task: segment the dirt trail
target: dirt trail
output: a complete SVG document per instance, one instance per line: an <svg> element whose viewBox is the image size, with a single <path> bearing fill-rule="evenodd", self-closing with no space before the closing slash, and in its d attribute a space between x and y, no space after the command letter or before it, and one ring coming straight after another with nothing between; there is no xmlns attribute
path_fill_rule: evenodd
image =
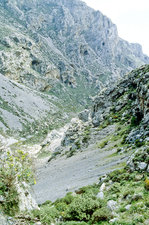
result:
<svg viewBox="0 0 149 225"><path fill-rule="evenodd" d="M127 156L125 155L111 155L117 150L113 148L109 151L110 144L105 148L101 149L97 148L96 141L105 138L110 132L114 132L115 127L110 126L107 131L105 130L97 133L96 137L94 137L94 143L90 144L88 148L84 150L69 158L66 158L66 156L56 158L49 163L42 164L38 166L37 171L37 184L33 186L33 194L38 203L42 203L48 200L54 201L58 198L64 197L67 192L72 192L81 187L87 185L92 184L99 181L99 176L108 173L116 167L120 167L117 165L126 160Z"/></svg>

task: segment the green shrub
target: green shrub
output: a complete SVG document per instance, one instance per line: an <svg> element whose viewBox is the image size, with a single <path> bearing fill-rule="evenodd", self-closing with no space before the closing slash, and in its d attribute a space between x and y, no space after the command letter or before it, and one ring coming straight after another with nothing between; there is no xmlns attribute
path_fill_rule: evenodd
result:
<svg viewBox="0 0 149 225"><path fill-rule="evenodd" d="M32 211L32 217L34 218L38 218L43 225L51 224L51 223L55 221L55 219L59 217L59 213L57 209L54 207L52 207L48 205L43 205L45 206L41 206L40 209L41 210L36 210Z"/></svg>
<svg viewBox="0 0 149 225"><path fill-rule="evenodd" d="M80 139L79 141L78 139L75 143L75 144L77 148L78 149L82 148L81 147Z"/></svg>
<svg viewBox="0 0 149 225"><path fill-rule="evenodd" d="M119 208L119 211L123 213L124 212L126 211L126 208L123 206Z"/></svg>
<svg viewBox="0 0 149 225"><path fill-rule="evenodd" d="M92 215L96 209L101 208L103 204L104 203L98 200L95 200L90 197L86 195L77 195L69 206L66 211L66 215L64 217L65 220L72 221L70 220L78 221L82 221L82 220L86 222L90 220Z"/></svg>
<svg viewBox="0 0 149 225"><path fill-rule="evenodd" d="M102 207L104 208L99 209L94 212L92 216L92 220L94 223L96 222L105 221L109 221L112 217L112 213L111 215L110 209L109 211L106 207Z"/></svg>
<svg viewBox="0 0 149 225"><path fill-rule="evenodd" d="M127 135L124 135L121 142L122 145L126 143L126 141Z"/></svg>
<svg viewBox="0 0 149 225"><path fill-rule="evenodd" d="M69 204L73 201L74 197L73 198L72 193L67 193L65 197L61 199L57 199L55 202L55 206L56 205L60 203L64 203L68 205Z"/></svg>
<svg viewBox="0 0 149 225"><path fill-rule="evenodd" d="M67 158L71 157L75 154L77 150L75 149L70 149L70 150L67 154Z"/></svg>
<svg viewBox="0 0 149 225"><path fill-rule="evenodd" d="M67 209L67 204L63 202L60 202L55 205L55 206L58 211L63 212Z"/></svg>
<svg viewBox="0 0 149 225"><path fill-rule="evenodd" d="M134 116L132 116L131 121L131 126L137 126L139 123L136 117Z"/></svg>
<svg viewBox="0 0 149 225"><path fill-rule="evenodd" d="M4 184L1 183L0 188L4 188L2 189L6 191L2 193L5 199L5 200L2 204L3 211L7 214L11 216L13 216L17 213L19 209L18 206L19 200L17 190L15 186L15 184L13 178L14 177L9 176L8 178L8 175L6 179Z"/></svg>
<svg viewBox="0 0 149 225"><path fill-rule="evenodd" d="M0 161L1 165L0 170L0 181L1 179L0 186L0 194L4 197L5 201L2 203L2 207L5 213L12 216L16 214L19 210L18 206L19 202L19 199L16 187L16 183L25 181L27 183L33 183L33 176L31 166L31 162L27 154L20 150L17 150L13 152L13 153L9 151L7 153L7 157L2 161L3 160Z"/></svg>
<svg viewBox="0 0 149 225"><path fill-rule="evenodd" d="M146 143L142 141L141 143L139 139L138 138L135 142L136 147L140 147L144 145Z"/></svg>
<svg viewBox="0 0 149 225"><path fill-rule="evenodd" d="M108 143L107 139L106 141L104 141L97 145L99 146L96 147L100 148L104 148Z"/></svg>
<svg viewBox="0 0 149 225"><path fill-rule="evenodd" d="M82 194L86 194L93 197L94 199L94 196L98 194L99 190L99 185L97 184L93 184L95 185L90 185L80 188L76 193Z"/></svg>
<svg viewBox="0 0 149 225"><path fill-rule="evenodd" d="M61 225L87 225L89 223L83 222L69 221L71 222L65 222L58 224Z"/></svg>
<svg viewBox="0 0 149 225"><path fill-rule="evenodd" d="M149 192L149 179L147 177L145 181L145 186L146 190L148 190Z"/></svg>
<svg viewBox="0 0 149 225"><path fill-rule="evenodd" d="M82 135L83 137L82 142L85 143L89 141L90 139L90 127L86 127L83 134Z"/></svg>

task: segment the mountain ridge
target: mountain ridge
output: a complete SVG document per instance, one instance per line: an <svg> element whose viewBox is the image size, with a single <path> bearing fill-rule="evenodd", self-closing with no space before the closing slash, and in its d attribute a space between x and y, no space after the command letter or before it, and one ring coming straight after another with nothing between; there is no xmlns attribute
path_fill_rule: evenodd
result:
<svg viewBox="0 0 149 225"><path fill-rule="evenodd" d="M111 86L127 72L145 63L149 62L149 58L143 54L140 45L136 44L131 44L119 38L116 26L111 21L111 20L98 11L93 10L81 1L71 0L60 0L58 3L52 0L33 0L35 1L25 0L21 1L15 0L2 0L0 4L1 19L0 26L1 33L0 48L0 72L9 79L26 86L31 90L41 92L45 95L45 99L47 94L53 98L56 96L57 101L53 103L58 107L61 114L65 114L69 119L69 114L73 111L77 113L92 104L92 97L96 95L104 86Z"/></svg>

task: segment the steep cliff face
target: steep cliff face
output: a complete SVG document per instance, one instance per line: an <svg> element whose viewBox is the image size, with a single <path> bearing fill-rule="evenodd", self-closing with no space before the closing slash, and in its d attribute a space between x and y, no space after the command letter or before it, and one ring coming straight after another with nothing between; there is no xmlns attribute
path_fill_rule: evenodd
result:
<svg viewBox="0 0 149 225"><path fill-rule="evenodd" d="M132 69L149 60L147 56L143 55L140 44L131 44L119 38L118 35L116 26L112 23L110 19L105 16L101 13L90 8L84 3L80 1L72 0L71 1L65 0L66 1L60 0L58 3L52 0L49 1L45 0L44 1L38 0L30 2L31 1L19 1L7 1L4 7L12 12L14 17L19 17L21 22L23 22L25 26L31 33L35 35L37 39L41 38L52 39L53 44L62 54L67 59L69 64L73 63L82 70L88 69L94 77L100 76L102 72L110 72L111 75L122 71L124 73ZM62 73L64 69L60 63L59 68Z"/></svg>
<svg viewBox="0 0 149 225"><path fill-rule="evenodd" d="M92 112L93 124L98 127L103 121L107 119L109 120L121 121L121 123L125 123L127 121L133 125L139 125L143 121L146 130L149 120L149 66L147 65L139 68L131 72L114 87L101 92L95 99L94 101L93 114Z"/></svg>
<svg viewBox="0 0 149 225"><path fill-rule="evenodd" d="M103 89L95 98L92 110L85 110L80 113L76 119L72 119L70 124L66 128L63 136L58 146L51 148L51 136L57 138L56 134L50 134L45 141L41 150L47 152L52 152L53 154L49 160L50 161L57 155L54 153L58 153L62 155L65 154L70 157L84 149L88 149L92 150L98 146L102 148L106 147L105 151L115 149L117 153L125 151L127 152L129 146L133 149L138 148L142 146L143 150L142 151L146 152L148 148L149 134L149 65L146 65L134 70L128 74L112 88ZM145 160L145 156L143 156L142 161ZM98 144L99 140L101 142ZM147 169L147 164L145 168ZM135 165L132 166L135 168ZM148 158L147 161L148 164Z"/></svg>
<svg viewBox="0 0 149 225"><path fill-rule="evenodd" d="M135 44L131 44L119 38L116 26L105 16L101 12L91 9L84 3L78 0L60 0L57 2L53 0L36 0L32 1L28 0L2 0L0 4L0 70L1 74L14 81L22 84L38 91L57 96L56 104L62 103L63 107L62 111L79 111L91 102L91 96L93 96L103 87L103 83L107 85L113 83L122 76L126 72L143 64L149 62L149 58L142 53L141 45Z"/></svg>

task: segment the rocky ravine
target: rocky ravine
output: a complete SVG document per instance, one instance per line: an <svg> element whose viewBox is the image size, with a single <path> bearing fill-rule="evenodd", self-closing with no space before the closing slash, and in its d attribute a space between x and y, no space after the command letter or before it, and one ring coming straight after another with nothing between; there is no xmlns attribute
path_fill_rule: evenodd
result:
<svg viewBox="0 0 149 225"><path fill-rule="evenodd" d="M141 68L133 71L129 74L111 90L104 90L95 100L92 115L92 121L91 118L85 123L78 120L73 120L66 130L61 142L61 146L56 146L55 151L46 164L37 163L37 183L34 187L35 197L39 203L49 200L56 200L56 198L61 197L67 192L73 191L82 186L97 182L99 176L108 173L116 167L121 167L123 161L126 161L127 157L137 148L136 152L128 162L128 164L132 170L149 170L148 152L149 120L149 92L148 84L149 78L149 66L145 66ZM41 151L50 151L50 140L47 139ZM140 158L139 163L136 159L134 164L132 159L135 157L135 154L139 154ZM84 121L86 118L86 110L83 118L83 111L80 116ZM144 154L143 158L140 156Z"/></svg>
<svg viewBox="0 0 149 225"><path fill-rule="evenodd" d="M112 89L103 91L95 99L94 106L92 111L85 110L79 114L79 119L74 119L66 126L58 131L52 131L41 144L32 146L26 139L17 140L5 138L1 136L1 158L3 163L1 165L3 183L1 183L2 187L1 204L3 210L8 213L9 207L13 201L14 207L10 209L11 215L18 211L18 207L17 198L13 199L13 195L8 199L11 190L21 199L19 208L24 210L23 207L28 210L35 209L37 214L31 217L32 211L26 215L18 214L15 219L23 224L30 224L26 221L34 221L34 225L38 221L45 223L44 215L50 215L42 211L42 207L48 207L48 211L56 205L46 205L41 206L41 213L40 218L35 216L40 213L35 202L31 198L27 183L32 179L30 168L29 158L34 156L34 163L36 170L36 181L34 185L32 194L39 204L47 200L55 200L62 197L68 192L73 192L73 198L77 200L77 189L83 186L95 183L99 186L102 184L105 178L102 179L102 183L99 184L99 176L107 174L112 180L107 180L109 186L117 193L117 187L118 183L113 183L117 179L126 182L129 176L131 188L134 189L132 180L136 172L143 173L147 176L149 170L148 151L148 143L149 125L148 116L149 110L148 99L148 82L149 66L147 65L130 72L127 76ZM115 213L116 208L112 205L118 204L117 202L110 202L106 200L116 198L108 196L108 189L100 191L98 198L103 198L105 193L107 196L105 200L111 209L113 214L105 219L109 221L113 216L118 217ZM124 167L127 164L128 171L120 172L116 175L109 173L115 169ZM5 189L8 184L6 182L10 174L13 178L10 188ZM12 189L14 182L21 180L21 188L15 185L15 189ZM58 221L49 217L48 224ZM139 183L138 191L143 189L143 183ZM62 221L68 219L64 216L60 216ZM143 180L143 176L139 175L137 179ZM9 146L3 147L7 141ZM131 197L135 200L138 196L134 196ZM94 194L93 199L98 199ZM144 199L140 194L139 198ZM120 205L122 201L121 198L119 203ZM22 195L24 199L22 202ZM132 156L127 160L130 155ZM99 187L96 187L97 191Z"/></svg>
<svg viewBox="0 0 149 225"><path fill-rule="evenodd" d="M55 204L50 203L41 206L40 210L30 194L29 185L33 185L34 195L39 204L50 198L53 202L56 198L63 197L68 191L74 191L69 198L73 197L75 202L83 198L74 190L97 181L99 176L126 165L126 159L131 155L127 163L127 170L122 171L115 175L108 174L110 180L105 181L113 194L108 197L108 188L106 193L99 193L99 196L107 195L104 204L103 211L107 212L106 216L100 212L94 214L89 202L99 206L98 197L92 193L84 200L90 201L84 204L91 207L91 213L84 218L87 223L94 224L95 220L103 219L108 221L118 215L114 213L107 218L109 199L113 201L117 198L122 207L119 211L124 212L123 199L118 193L124 184L126 191L125 197L129 204L138 199L143 199L142 206L135 205L136 209L147 210L148 202L144 200L148 194L148 181L147 177L144 190L143 180L149 173L148 147L149 141L148 137L149 133L149 65L143 66L131 72L123 79L119 81L124 74L132 69L149 62L149 58L142 53L141 45L131 44L118 37L116 26L106 17L101 13L90 8L84 3L78 0L61 0L57 3L53 0L21 0L1 0L0 5L0 134L0 179L0 210L13 217L16 216L14 222L8 218L9 223L19 224L44 224L59 223L59 218L64 225L67 220L83 221L80 217L72 218L71 211L72 204L70 208L64 204L56 206L56 214L49 210L55 210ZM135 184L144 197L132 196ZM31 165L33 160L37 172L36 181L33 177ZM92 110L87 109L79 114L79 119L75 117L77 113L93 104ZM127 193L127 184L129 178L132 193ZM5 218L0 214L4 224L8 224ZM135 178L137 173L145 173L140 177ZM96 185L97 195L101 183ZM137 214L132 217L140 222ZM144 213L144 222L148 214ZM124 204L128 210L131 206ZM133 204L131 216L134 211ZM46 218L52 214L52 218ZM25 214L24 210L30 211ZM99 95L94 97L100 91Z"/></svg>
<svg viewBox="0 0 149 225"><path fill-rule="evenodd" d="M11 103L15 102L11 111L11 117L16 124L15 131L24 131L28 135L36 133L40 128L37 118L46 132L56 126L57 122L61 125L63 124L55 118L64 116L67 121L74 116L70 112L79 112L92 103L92 99L103 86L103 84L110 85L114 83L128 71L141 65L149 62L149 58L142 53L141 45L135 44L131 44L118 37L117 29L110 19L105 16L100 12L89 8L84 2L77 0L59 0L58 2L51 0L34 0L36 1L25 0L21 1L17 0L0 1L0 70L2 83L0 81L1 109L0 127L5 131L14 128L7 119L10 114ZM7 96L7 101L3 96L3 89L7 89L7 93L9 86L2 85L3 79L7 79L7 82L15 81L18 87L18 83L24 85L23 91L29 90L25 88L27 85L34 96L36 90L37 95L42 97L43 101L49 105L48 113L49 117L48 122L50 124L56 121L52 127L47 127L47 123L45 119L47 114L41 114L41 116L33 117L26 115L25 109L26 103L23 97L21 98L22 104L18 103L17 94ZM26 119L21 117L19 122L17 115L22 110ZM36 107L35 111L41 110L38 106L38 98L34 98ZM30 106L32 114L32 100ZM53 117L53 108L56 114Z"/></svg>
<svg viewBox="0 0 149 225"><path fill-rule="evenodd" d="M105 138L110 134L112 135L115 131L115 126L109 126L102 131L95 135L94 133L94 138L95 144L89 145L83 152L79 152L75 155L71 157L66 157L66 155L54 159L48 163L40 164L40 161L38 161L37 166L37 174L36 172L37 183L34 187L33 192L34 196L38 203L42 203L48 200L54 201L58 198L64 197L67 192L72 192L76 190L81 187L98 182L99 176L103 175L111 171L116 167L121 167L121 163L127 158L127 154L112 157L112 155L117 150L113 148L109 149L111 147L110 142L104 149L100 149L97 143Z"/></svg>

